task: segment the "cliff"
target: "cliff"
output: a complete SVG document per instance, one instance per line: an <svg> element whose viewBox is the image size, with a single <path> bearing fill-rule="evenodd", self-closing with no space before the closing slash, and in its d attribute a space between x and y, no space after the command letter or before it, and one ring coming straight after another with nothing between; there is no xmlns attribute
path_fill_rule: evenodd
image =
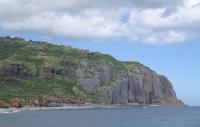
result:
<svg viewBox="0 0 200 127"><path fill-rule="evenodd" d="M91 52L87 50L73 48L69 46L55 45L44 42L40 42L28 40L28 41L21 38L1 37L0 40L0 107L19 107L25 105L40 105L54 102L71 103L83 103L87 102L91 103L110 104L124 104L122 105L134 104L151 105L149 104L167 105L180 106L184 105L181 101L177 99L175 92L171 83L167 78L158 74L147 67L137 62L125 62L119 61L109 55L96 52Z"/></svg>

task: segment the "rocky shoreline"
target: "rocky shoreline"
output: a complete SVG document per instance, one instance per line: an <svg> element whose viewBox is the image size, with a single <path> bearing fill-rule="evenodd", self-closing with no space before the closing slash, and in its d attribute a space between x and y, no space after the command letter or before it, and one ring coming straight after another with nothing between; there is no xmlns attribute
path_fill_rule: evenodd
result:
<svg viewBox="0 0 200 127"><path fill-rule="evenodd" d="M180 106L176 106L160 105L149 105L133 104L124 105L120 104L112 105L113 104L108 105L104 104L97 104L87 103L85 104L62 104L61 106L57 107L34 107L26 106L18 108L11 107L9 108L0 108L0 113L6 113L4 114L12 113L16 113L26 111L30 111L47 110L63 110L67 109L71 110L75 109L73 110L86 109L114 109L131 108L151 108L168 107L180 107ZM183 107L189 107L185 105L186 106L181 106Z"/></svg>
<svg viewBox="0 0 200 127"><path fill-rule="evenodd" d="M28 111L43 110L52 110L56 109L54 110L59 109L79 109L94 108L111 108L111 106L101 105L95 105L90 104L86 105L65 105L58 107L26 107L28 106L17 108L0 108L0 113L15 113L23 111Z"/></svg>
<svg viewBox="0 0 200 127"><path fill-rule="evenodd" d="M87 109L98 108L138 108L155 107L189 107L186 105L182 106L166 105L153 104L149 105L144 104L132 103L124 105L125 104L95 104L91 103L79 104L72 104L56 103L50 103L45 106L39 106L37 105L33 106L27 105L19 107L0 107L0 113L5 112L16 112L21 111L38 110L42 110L59 109L85 109L89 108Z"/></svg>
<svg viewBox="0 0 200 127"><path fill-rule="evenodd" d="M9 108L15 108L32 107L63 107L67 105L73 105L77 106L81 105L85 105L85 101L76 99L57 98L52 97L46 98L48 97L44 98L39 98L30 100L29 98L29 100L20 98L18 97L14 97L16 98L13 98L9 100L5 101L6 100L0 100L0 108L8 109Z"/></svg>
<svg viewBox="0 0 200 127"><path fill-rule="evenodd" d="M21 109L26 108L30 109L35 108L69 108L73 107L78 108L85 108L89 107L93 108L110 107L136 107L151 106L149 107L156 106L166 106L181 107L185 107L186 105L178 105L161 104L159 103L150 104L134 103L118 104L114 104L110 103L111 104L99 103L94 103L88 102L84 100L78 99L72 99L60 98L50 97L40 98L29 100L24 99L17 97L16 97L7 101L3 100L0 100L0 109Z"/></svg>
<svg viewBox="0 0 200 127"><path fill-rule="evenodd" d="M83 104L79 105L75 104L63 104L62 106L58 107L26 107L28 106L17 108L0 108L0 113L15 113L24 111L28 111L45 110L55 110L72 109L100 109L104 108L102 109L120 108L139 108L156 107L161 107L158 105L132 105L134 104L128 105L111 105L95 104L91 104L87 103L89 104Z"/></svg>

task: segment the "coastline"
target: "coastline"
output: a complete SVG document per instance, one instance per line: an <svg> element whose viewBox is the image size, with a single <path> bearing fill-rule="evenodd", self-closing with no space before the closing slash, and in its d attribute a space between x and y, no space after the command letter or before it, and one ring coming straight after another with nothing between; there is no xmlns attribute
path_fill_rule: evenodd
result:
<svg viewBox="0 0 200 127"><path fill-rule="evenodd" d="M26 111L47 110L54 110L71 109L104 109L121 108L139 108L156 107L160 107L160 105L113 105L97 104L84 104L80 105L70 104L64 104L63 106L57 107L28 107L24 106L26 107L14 108L0 108L0 113L8 114L9 113L16 113Z"/></svg>

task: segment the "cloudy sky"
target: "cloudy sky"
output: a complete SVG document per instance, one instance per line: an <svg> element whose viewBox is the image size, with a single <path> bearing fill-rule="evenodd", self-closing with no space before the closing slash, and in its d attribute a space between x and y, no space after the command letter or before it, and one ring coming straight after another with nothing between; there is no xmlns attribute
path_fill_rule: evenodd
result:
<svg viewBox="0 0 200 127"><path fill-rule="evenodd" d="M88 49L110 54L120 60L132 60L139 61L155 70L159 73L167 76L172 81L177 92L178 97L184 100L187 104L194 105L200 105L200 102L197 102L200 98L199 90L200 86L199 76L200 72L200 45L197 38L200 36L200 0L0 0L0 36L13 35L35 40L45 40L53 43L61 42L67 45L71 45L75 47Z"/></svg>
<svg viewBox="0 0 200 127"><path fill-rule="evenodd" d="M103 40L107 39L120 38L118 39L124 38L132 42L136 42L152 44L163 44L184 42L199 36L200 32L200 28L199 24L200 20L200 4L199 0L108 0L38 0L0 0L0 27L7 30L25 32L32 32L41 34L46 36L67 38L68 39L103 39Z"/></svg>

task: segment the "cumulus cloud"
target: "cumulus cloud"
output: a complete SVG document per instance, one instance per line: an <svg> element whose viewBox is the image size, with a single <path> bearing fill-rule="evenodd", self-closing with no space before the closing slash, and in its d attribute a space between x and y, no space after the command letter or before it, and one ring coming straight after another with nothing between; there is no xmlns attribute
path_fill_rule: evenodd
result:
<svg viewBox="0 0 200 127"><path fill-rule="evenodd" d="M122 0L71 0L4 0L0 0L0 28L1 28L13 31L30 32L38 33L46 36L59 37L70 39L110 39L125 38L133 42L153 44L165 44L181 42L194 38L196 36L200 35L200 0Z"/></svg>

